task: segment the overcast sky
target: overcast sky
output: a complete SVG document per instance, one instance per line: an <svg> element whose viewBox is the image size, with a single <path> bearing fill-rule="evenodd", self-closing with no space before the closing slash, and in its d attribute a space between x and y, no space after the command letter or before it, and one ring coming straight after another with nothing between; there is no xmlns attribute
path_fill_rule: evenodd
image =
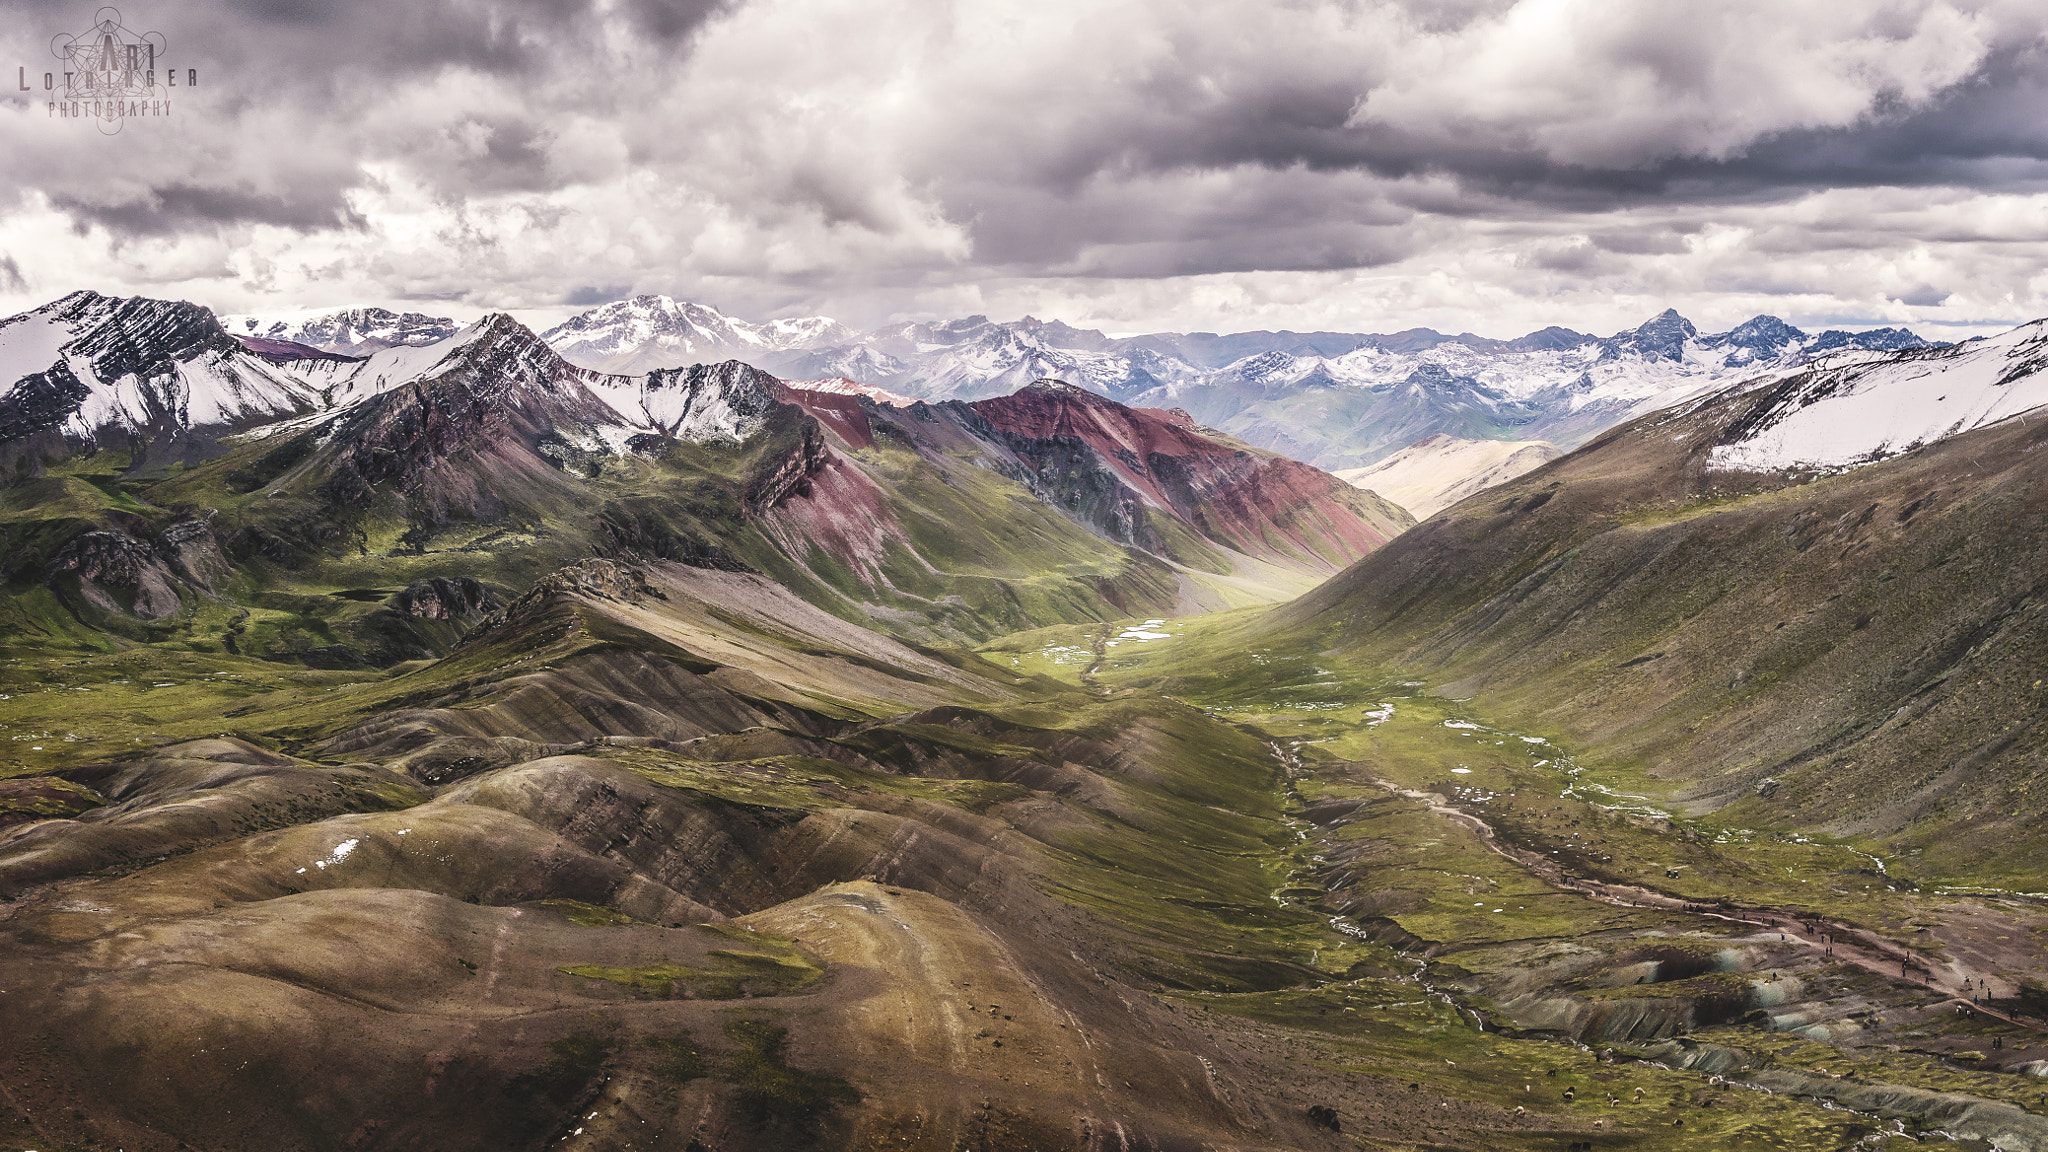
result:
<svg viewBox="0 0 2048 1152"><path fill-rule="evenodd" d="M79 287L198 300L226 313L379 304L464 317L500 307L543 319L634 292L667 292L753 319L820 312L862 327L897 318L1036 315L1119 332L1276 328L1390 331L1417 325L1506 337L1552 323L1606 334L1673 305L1710 330L1768 311L1808 328L1899 323L1950 340L2048 314L2048 10L2045 0L1421 0L1345 3L1221 0L181 0L120 5L127 28L164 35L166 66L199 71L199 87L175 89L171 113L103 136L88 122L52 118L41 85L55 35L86 31L93 4L0 1L0 312L13 313Z"/></svg>

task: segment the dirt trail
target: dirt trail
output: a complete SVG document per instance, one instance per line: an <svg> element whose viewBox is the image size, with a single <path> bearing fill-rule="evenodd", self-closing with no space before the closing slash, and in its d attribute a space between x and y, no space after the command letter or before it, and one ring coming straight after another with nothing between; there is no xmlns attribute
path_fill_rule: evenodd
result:
<svg viewBox="0 0 2048 1152"><path fill-rule="evenodd" d="M1534 851L1504 843L1485 820L1448 802L1441 794L1406 789L1375 778L1371 782L1390 792L1423 803L1431 812L1471 828L1492 851L1555 886L1616 906L1659 908L1753 926L1761 932L1778 932L1789 943L1798 943L1892 980L1934 990L1950 998L1951 1002L1984 1016L2038 1032L2048 1032L2048 1023L2012 1015L1990 1006L1971 1002L1969 988L1982 988L1987 975L1956 961L1939 963L1906 947L1862 929L1822 917L1806 917L1776 909L1719 904L1701 905L1642 886L1567 875L1559 864ZM1917 969L1921 978L1916 981L1910 975Z"/></svg>

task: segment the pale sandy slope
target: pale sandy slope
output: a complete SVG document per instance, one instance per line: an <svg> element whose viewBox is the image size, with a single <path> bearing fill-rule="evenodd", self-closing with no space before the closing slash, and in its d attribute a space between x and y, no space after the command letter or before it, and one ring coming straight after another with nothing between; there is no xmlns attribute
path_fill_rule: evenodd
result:
<svg viewBox="0 0 2048 1152"><path fill-rule="evenodd" d="M1461 439L1440 433L1424 439L1375 464L1333 473L1353 486L1370 490L1402 507L1421 520L1477 492L1522 475L1563 454L1546 441L1504 441Z"/></svg>

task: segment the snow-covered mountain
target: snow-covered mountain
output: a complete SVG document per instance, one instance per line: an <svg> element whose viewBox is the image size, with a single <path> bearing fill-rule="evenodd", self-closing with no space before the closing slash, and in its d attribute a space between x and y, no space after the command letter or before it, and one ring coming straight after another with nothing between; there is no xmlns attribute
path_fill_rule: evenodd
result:
<svg viewBox="0 0 2048 1152"><path fill-rule="evenodd" d="M1029 317L1008 323L977 316L942 322L901 323L860 334L823 320L750 326L702 305L644 296L594 309L545 334L572 362L621 372L733 356L790 379L842 378L904 396L930 400L1003 396L1039 378L1062 379L1130 404L1186 408L1196 419L1259 445L1329 468L1366 466L1431 435L1504 440L1543 439L1568 448L1623 420L1741 378L1784 372L1831 351L1917 348L1927 343L1903 329L1810 334L1765 315L1725 332L1706 334L1673 310L1606 338L1552 326L1509 341L1415 329L1393 334L1252 332L1227 335L1162 333L1122 338Z"/></svg>
<svg viewBox="0 0 2048 1152"><path fill-rule="evenodd" d="M614 373L638 373L729 359L755 360L793 351L850 342L855 334L827 317L773 320L758 325L728 317L714 308L658 295L644 295L608 304L579 315L541 334L566 360L581 366Z"/></svg>
<svg viewBox="0 0 2048 1152"><path fill-rule="evenodd" d="M1196 380L1200 370L1181 358L1148 348L1124 348L1101 333L1028 317L1016 322L996 323L981 315L939 324L898 324L869 333L855 348L823 350L826 356L848 356L863 350L898 369L895 375L880 379L866 378L845 370L837 373L913 396L930 399L972 399L1006 395L1040 378L1060 379L1124 401L1172 383Z"/></svg>
<svg viewBox="0 0 2048 1152"><path fill-rule="evenodd" d="M860 394L882 401L1003 396L1037 379L1061 379L1128 404L1186 410L1197 422L1331 470L1367 466L1432 436L1495 441L1545 440L1567 449L1628 418L1744 380L1761 386L1817 363L1842 368L1926 343L1904 329L1808 334L1771 317L1758 317L1724 333L1704 334L1673 310L1606 339L1552 327L1509 342L1416 329L1389 335L1328 333L1159 334L1122 338L1031 318L1001 324L980 316L942 323L908 323L858 334L822 317L751 325L700 305L647 295L594 309L534 339L522 354L567 374L616 413L618 426L656 435L743 436L755 398L720 401L732 380L690 366L737 360L820 391ZM492 317L464 329L443 318L368 308L235 333L197 305L81 293L0 323L0 441L16 441L41 431L86 438L113 429L155 440L197 429L213 435L343 408L405 384L433 378L481 332L501 330L510 318Z"/></svg>
<svg viewBox="0 0 2048 1152"><path fill-rule="evenodd" d="M387 348L359 361L301 361L294 365L328 409L346 409L401 388L423 386L454 377L475 381L466 393L497 402L506 396L523 403L531 396L547 395L547 403L575 413L580 448L622 452L631 436L647 434L697 441L741 441L758 428L780 382L737 360L636 374L606 373L571 363L510 315L497 312L433 344Z"/></svg>
<svg viewBox="0 0 2048 1152"><path fill-rule="evenodd" d="M1880 459L2022 414L2048 403L2048 321L2042 319L1989 338L1952 346L1889 352L1854 352L1826 356L1807 369L1758 386L1756 405L1726 428L1708 456L1713 467L1735 470L1834 469Z"/></svg>
<svg viewBox="0 0 2048 1152"><path fill-rule="evenodd" d="M1924 346L1926 342L1901 329L1807 334L1772 317L1758 317L1725 333L1706 334L1669 309L1638 327L1603 339L1554 328L1510 342L1409 332L1394 338L1367 337L1357 348L1336 355L1266 352L1136 398L1139 403L1178 405L1225 431L1331 469L1369 465L1429 435L1512 440L1543 439L1567 449L1622 421L1738 380L1790 371L1827 352Z"/></svg>
<svg viewBox="0 0 2048 1152"><path fill-rule="evenodd" d="M387 348L424 346L449 338L462 327L450 318L429 316L413 312L397 313L378 307L345 310L298 321L267 320L252 316L224 317L223 324L236 335L294 343L341 355L364 356Z"/></svg>
<svg viewBox="0 0 2048 1152"><path fill-rule="evenodd" d="M376 329L397 342L358 359L280 336L232 335L204 306L79 292L32 311L0 321L0 447L45 438L130 444L172 445L240 432L267 435L337 419L390 392L462 380L465 403L541 405L575 427L565 433L581 450L621 452L632 436L645 434L697 440L744 440L782 387L774 378L737 361L627 376L572 365L513 317L497 313L429 340L420 324ZM352 321L292 333L363 350L372 339ZM363 318L379 309L336 315Z"/></svg>
<svg viewBox="0 0 2048 1152"><path fill-rule="evenodd" d="M107 434L165 434L203 427L226 431L309 411L319 407L317 395L295 372L249 351L222 327L212 312L196 304L138 298L115 298L81 290L27 313L0 320L0 442L21 440L45 432L93 440Z"/></svg>

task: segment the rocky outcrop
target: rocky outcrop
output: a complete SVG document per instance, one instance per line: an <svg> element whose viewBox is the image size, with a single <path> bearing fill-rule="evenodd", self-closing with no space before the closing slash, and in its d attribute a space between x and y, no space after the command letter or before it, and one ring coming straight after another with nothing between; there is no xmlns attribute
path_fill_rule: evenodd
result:
<svg viewBox="0 0 2048 1152"><path fill-rule="evenodd" d="M153 547L121 532L96 531L82 534L67 544L47 568L50 576L75 575L80 594L93 605L107 612L126 613L148 620L162 619L177 612L181 603L172 573Z"/></svg>
<svg viewBox="0 0 2048 1152"><path fill-rule="evenodd" d="M212 531L209 519L183 521L171 524L162 531L156 543L156 550L174 574L188 584L212 593L217 589L217 581L225 578L232 569Z"/></svg>
<svg viewBox="0 0 2048 1152"><path fill-rule="evenodd" d="M143 529L89 531L76 536L64 544L44 568L48 578L75 577L79 594L97 609L158 621L179 612L183 593L212 595L231 569L207 520L186 520L168 525L153 542L137 536Z"/></svg>
<svg viewBox="0 0 2048 1152"><path fill-rule="evenodd" d="M743 506L749 515L758 517L776 508L792 497L810 494L811 478L824 469L830 461L830 451L816 422L805 420L798 429L794 444L787 450L773 457L749 478L743 493Z"/></svg>
<svg viewBox="0 0 2048 1152"><path fill-rule="evenodd" d="M472 577L435 577L414 583L394 596L393 605L396 610L411 617L473 624L484 615L503 606L503 600Z"/></svg>

